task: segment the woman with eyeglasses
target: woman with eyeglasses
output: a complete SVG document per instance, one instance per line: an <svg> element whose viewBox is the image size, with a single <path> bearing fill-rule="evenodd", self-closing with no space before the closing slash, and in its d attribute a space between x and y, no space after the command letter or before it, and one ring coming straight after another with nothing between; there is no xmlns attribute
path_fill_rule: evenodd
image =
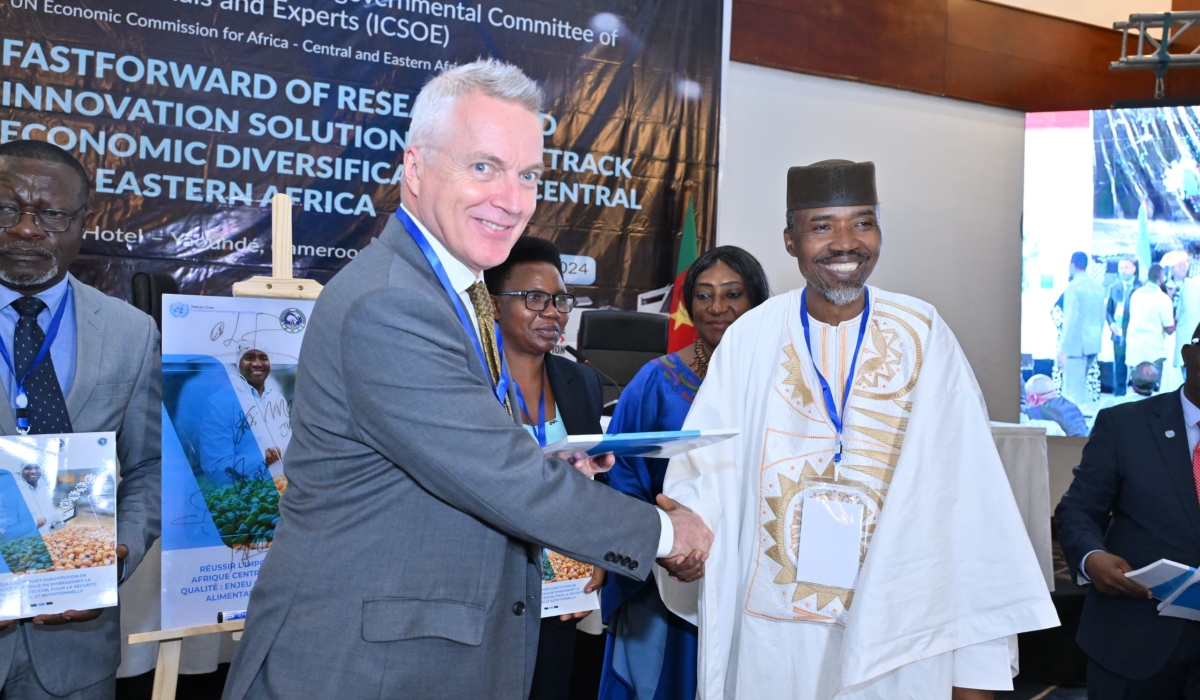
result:
<svg viewBox="0 0 1200 700"><path fill-rule="evenodd" d="M560 441L570 434L598 434L603 432L600 423L603 402L600 378L591 367L550 354L562 335L575 299L567 291L561 271L559 248L547 240L526 236L518 240L504 263L485 272L485 281L492 298L504 345L504 351L517 396L517 410L526 429L543 446ZM542 619L530 700L566 700L570 694L571 678L575 655L576 625L587 613ZM597 566L585 589L588 593L599 589L604 581L604 571Z"/></svg>
<svg viewBox="0 0 1200 700"><path fill-rule="evenodd" d="M745 250L734 246L720 246L704 253L690 267L684 279L683 299L698 335L695 342L682 350L650 361L623 390L607 432L612 433L671 431L680 430L705 375L711 357L728 327L744 313L770 297L768 280L759 262ZM599 700L694 700L697 692L697 627L668 612L652 579L645 582L615 575L606 582L601 597L603 618L608 628ZM653 504L662 490L668 459L618 457L606 478L608 485L626 494Z"/></svg>

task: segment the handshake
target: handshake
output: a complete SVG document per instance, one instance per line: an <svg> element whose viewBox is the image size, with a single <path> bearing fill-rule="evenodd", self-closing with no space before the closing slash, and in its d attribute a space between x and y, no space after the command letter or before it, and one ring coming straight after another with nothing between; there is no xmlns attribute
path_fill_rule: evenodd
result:
<svg viewBox="0 0 1200 700"><path fill-rule="evenodd" d="M715 536L699 516L686 507L661 493L656 500L657 506L667 513L673 525L674 535L671 553L665 557L657 559L657 563L665 569L674 581L691 582L703 577L705 564ZM599 456L591 457L584 453L572 453L563 451L551 455L568 461L573 467L589 478L607 471L613 466L614 457L611 453Z"/></svg>
<svg viewBox="0 0 1200 700"><path fill-rule="evenodd" d="M668 556L658 559L657 563L664 568L674 580L685 582L695 581L703 576L704 564L708 557L714 538L713 534L700 517L689 509L661 493L656 500L658 506L668 514L674 529L674 539L671 552Z"/></svg>

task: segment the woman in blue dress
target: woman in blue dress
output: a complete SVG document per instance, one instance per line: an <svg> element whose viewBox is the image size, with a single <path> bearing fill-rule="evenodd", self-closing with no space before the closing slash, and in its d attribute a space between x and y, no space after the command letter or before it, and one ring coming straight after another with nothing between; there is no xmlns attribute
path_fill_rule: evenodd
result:
<svg viewBox="0 0 1200 700"><path fill-rule="evenodd" d="M768 282L759 261L741 248L725 245L708 251L696 260L685 275L683 297L699 337L687 348L654 360L644 366L623 391L607 432L616 433L680 430L707 370L708 361L728 327L742 314L770 297ZM697 627L668 612L660 598L653 577L644 582L613 574L608 577L601 594L602 614L608 630L599 700L693 700L696 696L697 668ZM610 487L652 504L662 491L668 459L618 458L607 478Z"/></svg>

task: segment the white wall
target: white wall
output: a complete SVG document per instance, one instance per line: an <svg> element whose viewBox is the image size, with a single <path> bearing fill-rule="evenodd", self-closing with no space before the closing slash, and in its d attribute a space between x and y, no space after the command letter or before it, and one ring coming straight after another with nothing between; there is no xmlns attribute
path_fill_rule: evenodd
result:
<svg viewBox="0 0 1200 700"><path fill-rule="evenodd" d="M988 1L1050 16L1067 19L1111 29L1114 22L1127 20L1131 14L1147 14L1171 12L1173 3L1169 0L1088 0L1084 2L1077 0L988 0ZM1152 35L1158 36L1159 32L1155 30Z"/></svg>
<svg viewBox="0 0 1200 700"><path fill-rule="evenodd" d="M1016 421L1019 410L1019 319L1024 113L879 87L732 63L727 78L724 163L718 205L717 243L745 247L763 263L776 293L803 285L796 263L782 247L787 168L832 158L876 162L884 244L870 284L931 301L954 330L975 371L994 420Z"/></svg>

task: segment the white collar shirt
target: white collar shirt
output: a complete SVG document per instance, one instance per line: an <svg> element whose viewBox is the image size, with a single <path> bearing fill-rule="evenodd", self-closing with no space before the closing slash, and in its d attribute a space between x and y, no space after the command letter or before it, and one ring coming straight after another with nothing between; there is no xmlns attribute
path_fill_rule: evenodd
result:
<svg viewBox="0 0 1200 700"><path fill-rule="evenodd" d="M453 256L446 248L406 206L400 205L403 210L417 226L425 237L444 269L447 277L452 287L458 295L474 325L476 333L478 333L478 322L472 301L467 290L473 283L482 281L482 275L477 275L462 262Z"/></svg>
<svg viewBox="0 0 1200 700"><path fill-rule="evenodd" d="M1193 454L1200 439L1200 408L1195 405L1189 400L1181 387L1179 393L1182 404L1184 419L1189 450L1189 456Z"/></svg>

